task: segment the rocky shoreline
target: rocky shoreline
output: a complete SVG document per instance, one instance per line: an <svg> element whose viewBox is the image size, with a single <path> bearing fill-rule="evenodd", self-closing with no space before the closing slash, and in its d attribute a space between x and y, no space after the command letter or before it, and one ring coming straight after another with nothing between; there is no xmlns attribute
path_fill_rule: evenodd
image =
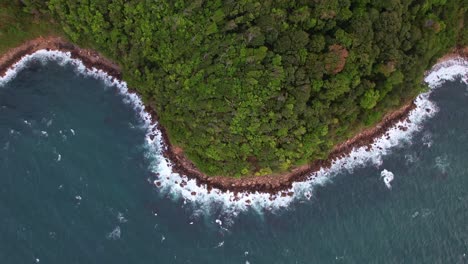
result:
<svg viewBox="0 0 468 264"><path fill-rule="evenodd" d="M294 168L289 172L279 175L254 176L237 178L218 176L210 177L199 171L193 163L184 156L183 151L170 143L166 130L158 122L156 128L161 132L163 143L163 156L173 164L172 171L186 176L190 179L195 179L199 185L206 185L208 189L215 188L225 191L254 193L258 192L269 193L275 195L279 193L284 196L293 194L284 190L290 189L294 182L308 180L311 174L321 169L330 167L333 161L348 155L356 148L371 145L375 139L386 135L387 130L400 121L407 119L408 114L416 107L412 100L397 110L385 115L381 122L374 126L364 130L350 139L334 147L327 160L318 160L313 163ZM7 70L22 58L39 50L54 50L71 53L72 58L81 60L86 67L98 69L104 71L109 75L120 80L122 76L120 67L93 50L80 48L60 37L51 36L30 40L0 56L0 76L4 76ZM438 62L451 59L455 56L467 57L467 48L460 48L441 58ZM156 111L147 103L145 109L152 117L153 123L159 120ZM155 137L158 131L154 130L150 137ZM180 184L182 188L186 184L182 181ZM406 130L405 126L398 129ZM160 184L157 180L154 184Z"/></svg>
<svg viewBox="0 0 468 264"><path fill-rule="evenodd" d="M167 135L162 127L159 128L162 132L165 145L164 156L172 161L174 172L196 179L198 184L206 184L208 188L216 188L223 191L240 192L248 192L252 193L259 192L274 194L281 192L281 195L292 195L292 193L283 191L289 190L294 182L307 180L312 173L324 168L330 167L333 161L346 156L355 148L372 145L374 139L385 135L388 129L400 121L405 120L408 116L409 112L415 108L415 104L411 101L399 109L385 116L382 121L375 126L365 130L354 137L336 146L332 151L327 160L318 160L312 163L297 167L286 173L279 175L253 176L240 178L236 178L219 176L208 176L200 172L183 154L179 153L173 145L166 143L168 142ZM155 112L149 112L154 116ZM404 130L406 128L402 127L400 129ZM185 184L182 181L181 185Z"/></svg>
<svg viewBox="0 0 468 264"><path fill-rule="evenodd" d="M5 76L6 71L25 56L33 53L39 50L54 50L71 53L72 58L80 59L87 68L94 68L105 71L109 75L120 80L121 76L121 71L118 65L107 59L94 50L88 49L83 49L65 40L61 37L49 36L51 37L40 37L26 42L15 48L11 49L4 54L0 54L0 76Z"/></svg>

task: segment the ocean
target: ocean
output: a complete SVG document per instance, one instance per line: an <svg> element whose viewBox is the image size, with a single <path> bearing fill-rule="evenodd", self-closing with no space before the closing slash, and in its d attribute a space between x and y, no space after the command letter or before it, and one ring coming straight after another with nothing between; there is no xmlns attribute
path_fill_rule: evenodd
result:
<svg viewBox="0 0 468 264"><path fill-rule="evenodd" d="M381 151L367 153L361 162L346 162L345 168L320 173L315 180L294 186L295 196L272 202L261 195L245 196L252 200L252 206L233 202L230 195L209 194L189 182L188 190L182 190L173 182L181 178L168 173L169 165L161 157L158 142L149 140L147 135L151 125L139 107L134 95L125 94L125 87L95 73L85 73L79 63L59 59L59 63L31 58L9 77L0 81L0 263L264 263L468 263L468 107L468 85L458 77L444 82L420 101L425 103L410 124L412 128ZM157 187L153 182L165 180L162 187ZM190 195L197 188L197 196Z"/></svg>

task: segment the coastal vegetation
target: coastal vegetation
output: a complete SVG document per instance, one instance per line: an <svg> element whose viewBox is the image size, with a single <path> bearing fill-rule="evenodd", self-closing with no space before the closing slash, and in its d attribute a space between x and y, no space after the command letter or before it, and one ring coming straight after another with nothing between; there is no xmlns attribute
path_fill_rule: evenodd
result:
<svg viewBox="0 0 468 264"><path fill-rule="evenodd" d="M22 10L31 23L37 20L60 28L72 42L94 48L120 64L123 71L123 78L142 95L143 99L157 110L161 123L167 130L171 143L181 148L190 160L202 171L209 175L243 176L273 174L318 159L325 159L333 146L347 139L364 127L374 125L386 113L411 100L425 88L422 82L424 72L438 58L457 45L463 46L468 43L468 34L464 25L467 14L466 0L316 0L312 1L298 0L183 1L91 0L76 1L58 0L22 0L9 5L13 9ZM1 34L6 31L0 24Z"/></svg>
<svg viewBox="0 0 468 264"><path fill-rule="evenodd" d="M39 14L47 10L38 9L34 9L38 11L29 11L18 3L12 2L2 2L0 5L0 52L1 55L9 49L21 44L26 41L36 37L59 34L61 30L59 25L55 23L50 23L52 22ZM32 12L37 15L32 15Z"/></svg>

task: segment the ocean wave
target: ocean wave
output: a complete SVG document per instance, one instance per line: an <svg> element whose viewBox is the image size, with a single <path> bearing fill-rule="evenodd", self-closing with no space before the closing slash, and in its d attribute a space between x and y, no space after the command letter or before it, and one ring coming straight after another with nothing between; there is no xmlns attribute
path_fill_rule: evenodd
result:
<svg viewBox="0 0 468 264"><path fill-rule="evenodd" d="M0 78L0 86L4 85L16 76L30 61L37 60L42 62L53 61L61 65L73 64L76 72L101 80L108 86L116 87L122 97L124 102L131 105L137 114L144 123L143 128L147 131L145 139L146 156L151 161L150 170L156 174L154 181L157 190L162 195L171 197L175 200L183 200L185 204L190 204L197 210L210 211L216 209L224 215L235 215L250 208L258 212L265 210L274 210L286 207L296 199L310 199L313 195L314 186L326 184L337 174L344 171L352 172L356 168L371 164L379 166L382 162L382 157L391 153L391 149L404 141L411 143L411 138L414 132L421 130L423 122L434 115L439 109L429 98L430 93L445 81L460 77L463 82L468 83L468 61L461 59L454 59L437 65L426 75L425 80L430 87L429 91L418 96L415 101L416 108L411 111L407 120L399 122L387 131L385 135L375 140L370 149L366 147L355 148L348 156L337 160L328 168L312 173L307 181L295 182L287 192L292 192L293 196L272 195L265 193L243 193L223 192L215 188L209 190L206 185L199 186L194 179L189 179L183 175L173 172L171 162L162 156L164 146L161 133L157 128L157 124L152 122L150 114L144 111L144 106L140 97L134 93L130 93L126 83L113 78L103 71L93 68L86 68L80 60L72 58L69 52L40 50L24 57L6 72L5 76ZM406 127L405 132L398 127Z"/></svg>

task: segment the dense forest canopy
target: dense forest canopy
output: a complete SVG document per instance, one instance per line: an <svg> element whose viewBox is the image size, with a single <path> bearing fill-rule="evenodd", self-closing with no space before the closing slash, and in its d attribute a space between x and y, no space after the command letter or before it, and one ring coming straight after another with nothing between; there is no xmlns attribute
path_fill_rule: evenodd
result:
<svg viewBox="0 0 468 264"><path fill-rule="evenodd" d="M159 113L161 123L167 130L172 143L182 148L187 156L203 171L210 175L261 175L285 170L315 159L325 158L333 145L345 139L364 126L371 125L380 119L384 113L410 100L424 89L422 81L424 71L439 57L456 45L467 45L467 31L465 27L467 0L192 0L188 1L178 0L51 0L47 1L23 0L21 4L27 12L53 17L72 41L95 48L122 64L125 80L139 91L145 101L153 105Z"/></svg>

